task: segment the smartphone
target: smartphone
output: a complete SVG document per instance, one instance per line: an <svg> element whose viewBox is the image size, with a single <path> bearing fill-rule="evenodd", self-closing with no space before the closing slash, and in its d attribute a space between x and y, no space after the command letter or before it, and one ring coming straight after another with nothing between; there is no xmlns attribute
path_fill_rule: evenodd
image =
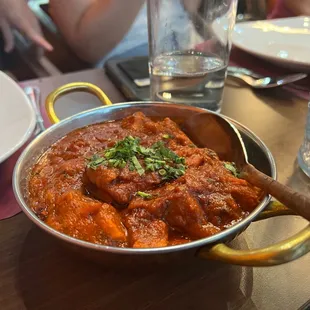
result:
<svg viewBox="0 0 310 310"><path fill-rule="evenodd" d="M123 59L118 59L116 58L108 60L105 64L105 69L107 74L111 80L115 85L124 95L128 100L132 101L136 100L141 101L145 101L150 99L150 81L148 65L148 59L147 55L142 57L135 57Z"/></svg>

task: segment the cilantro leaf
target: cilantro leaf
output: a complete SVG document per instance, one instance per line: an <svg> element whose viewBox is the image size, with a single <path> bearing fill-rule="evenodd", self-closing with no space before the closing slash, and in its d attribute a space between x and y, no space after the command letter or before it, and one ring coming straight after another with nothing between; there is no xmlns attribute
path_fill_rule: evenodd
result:
<svg viewBox="0 0 310 310"><path fill-rule="evenodd" d="M168 180L175 179L185 174L186 167L185 162L185 158L181 157L165 146L164 141L158 141L150 147L145 147L140 144L140 139L136 137L128 136L126 138L117 142L113 147L109 148L98 154L93 155L86 166L95 170L98 166L103 165L120 169L125 168L128 162L128 169L131 171L136 171L141 176L147 171L158 173L162 180Z"/></svg>
<svg viewBox="0 0 310 310"><path fill-rule="evenodd" d="M236 177L239 177L239 173L234 162L224 162L224 167L229 171Z"/></svg>
<svg viewBox="0 0 310 310"><path fill-rule="evenodd" d="M141 197L145 199L152 199L153 197L151 194L140 191L139 190L136 194L136 195Z"/></svg>

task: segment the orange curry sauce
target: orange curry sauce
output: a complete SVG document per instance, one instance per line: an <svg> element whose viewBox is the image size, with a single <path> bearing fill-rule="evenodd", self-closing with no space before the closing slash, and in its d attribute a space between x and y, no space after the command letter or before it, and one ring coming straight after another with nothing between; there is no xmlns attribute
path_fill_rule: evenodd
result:
<svg viewBox="0 0 310 310"><path fill-rule="evenodd" d="M215 234L233 225L248 215L259 203L261 192L246 181L234 176L212 150L204 148L197 148L170 118L155 122L139 112L122 120L97 124L73 131L50 147L43 155L33 169L29 179L29 189L30 205L39 218L54 229L76 238L95 243L113 246L141 248L152 247L161 247L185 243ZM186 169L184 174L170 180L164 180L158 171L145 171L142 175L135 170L129 168L129 163L122 167L112 167L105 165L100 165L94 169L88 165L90 157L110 148L128 136L139 138L141 146L148 148L160 141L177 155L184 158ZM139 158L140 165L145 168L145 163ZM143 191L147 198L136 194Z"/></svg>

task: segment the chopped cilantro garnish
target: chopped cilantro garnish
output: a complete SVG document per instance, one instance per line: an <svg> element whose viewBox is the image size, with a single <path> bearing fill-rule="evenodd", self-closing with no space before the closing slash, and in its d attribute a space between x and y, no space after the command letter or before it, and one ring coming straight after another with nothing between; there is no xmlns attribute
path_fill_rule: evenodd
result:
<svg viewBox="0 0 310 310"><path fill-rule="evenodd" d="M234 162L224 162L224 167L229 171L236 177L239 177L239 172L237 170L236 166Z"/></svg>
<svg viewBox="0 0 310 310"><path fill-rule="evenodd" d="M129 171L137 171L139 175L143 175L146 171L157 172L163 180L168 180L180 177L185 174L185 158L181 157L165 146L164 141L158 141L148 148L140 145L140 139L129 136L124 139L116 143L113 147L109 148L102 152L93 156L90 159L87 166L95 170L99 166L104 165L110 167L123 168L128 164Z"/></svg>
<svg viewBox="0 0 310 310"><path fill-rule="evenodd" d="M138 157L134 156L131 159L131 160L135 168L139 175L143 175L145 171L144 170L137 158Z"/></svg>
<svg viewBox="0 0 310 310"><path fill-rule="evenodd" d="M97 154L93 155L90 159L89 164L88 162L88 167L94 169L95 171L98 166L106 164L106 159L102 157L101 157Z"/></svg>
<svg viewBox="0 0 310 310"><path fill-rule="evenodd" d="M172 136L168 134L164 134L161 136L165 139L169 139L173 137Z"/></svg>
<svg viewBox="0 0 310 310"><path fill-rule="evenodd" d="M135 194L145 199L152 199L153 196L151 194L140 191L139 191Z"/></svg>
<svg viewBox="0 0 310 310"><path fill-rule="evenodd" d="M164 169L160 169L158 172L161 176L165 176L167 173L168 172Z"/></svg>

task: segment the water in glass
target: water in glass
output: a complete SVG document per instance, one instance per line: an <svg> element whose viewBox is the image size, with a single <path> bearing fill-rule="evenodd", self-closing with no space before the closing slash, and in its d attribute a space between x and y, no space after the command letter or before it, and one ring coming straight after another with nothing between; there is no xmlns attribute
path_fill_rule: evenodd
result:
<svg viewBox="0 0 310 310"><path fill-rule="evenodd" d="M209 109L218 112L221 106L222 96L226 72L226 66L220 58L212 55L208 55L194 51L176 52L158 56L154 60L150 65L151 75L151 90L152 100L187 104Z"/></svg>

